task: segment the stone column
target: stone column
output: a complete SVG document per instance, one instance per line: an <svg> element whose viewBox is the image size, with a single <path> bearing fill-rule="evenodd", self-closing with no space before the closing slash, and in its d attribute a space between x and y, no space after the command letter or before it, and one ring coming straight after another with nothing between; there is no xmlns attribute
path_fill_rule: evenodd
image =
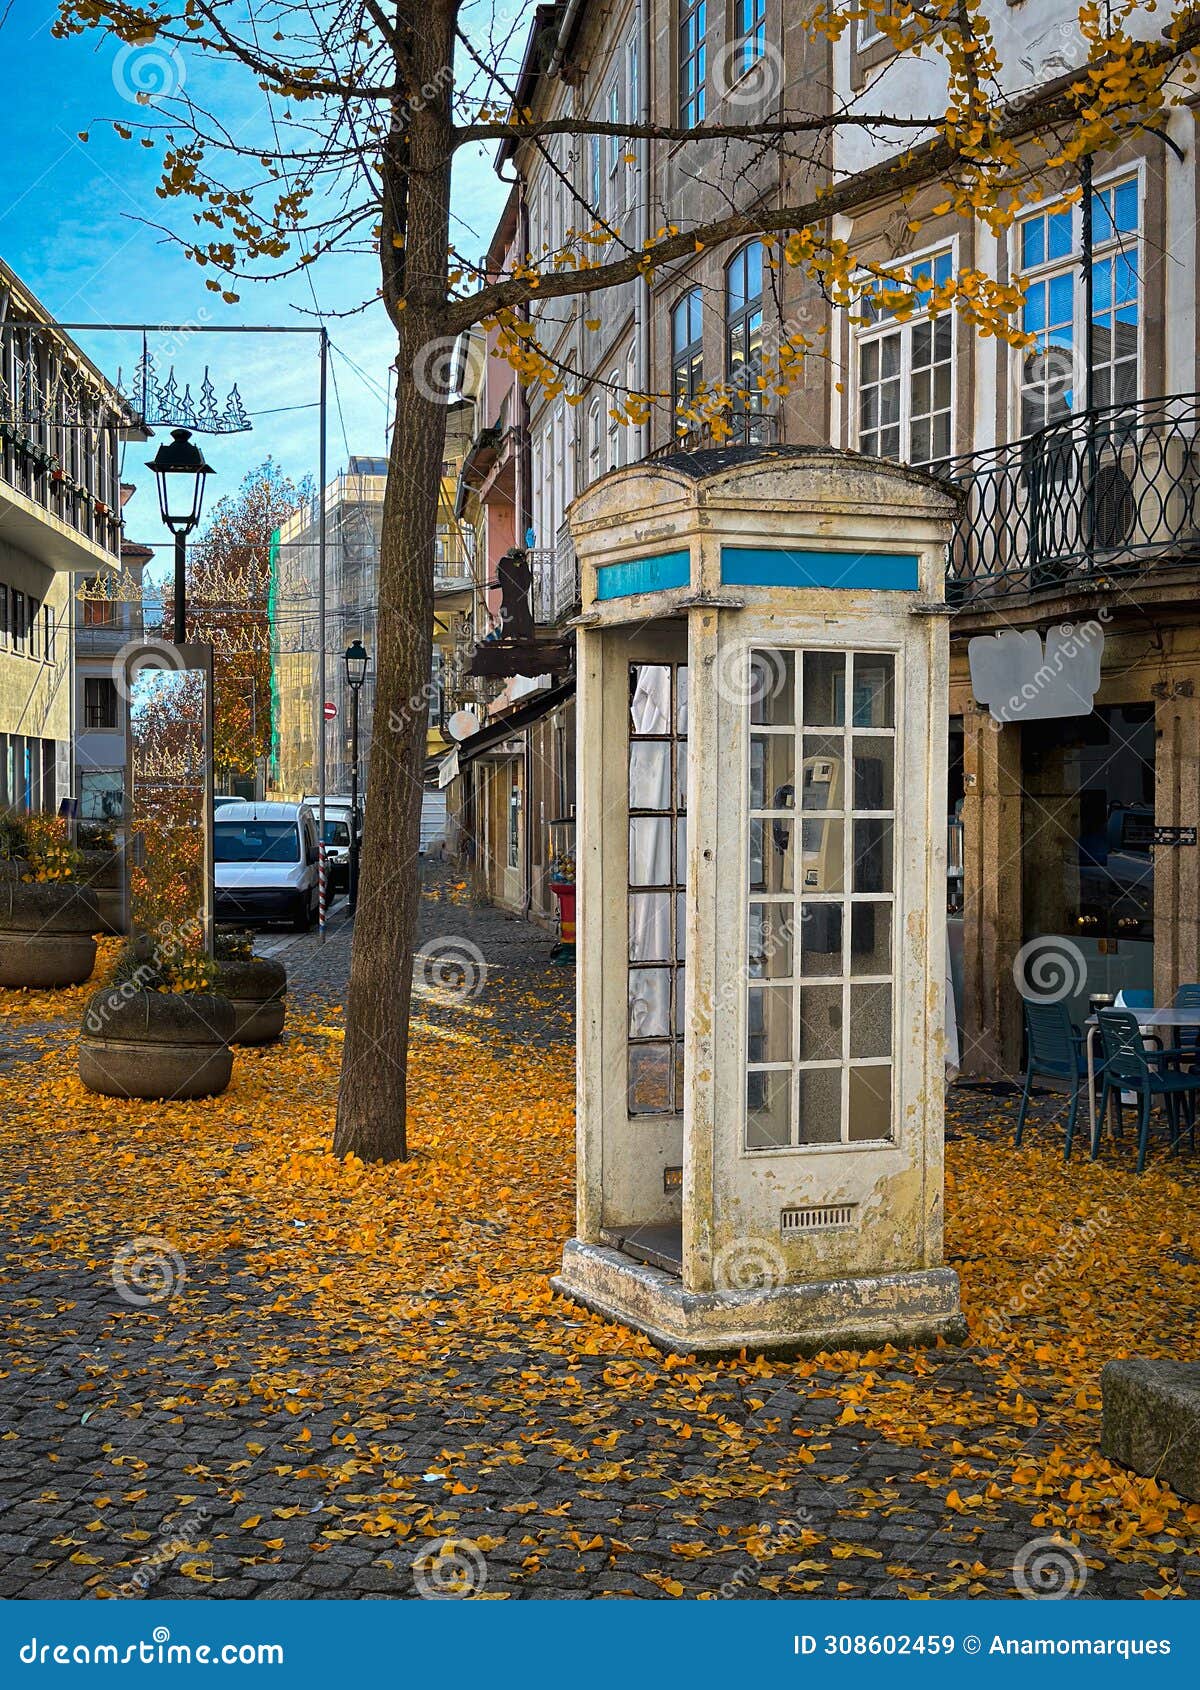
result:
<svg viewBox="0 0 1200 1690"><path fill-rule="evenodd" d="M1020 1002L1013 975L1013 962L1022 941L1021 808L1020 727L997 725L986 711L971 709L964 714L964 1006L960 1062L962 1073L987 1078L1012 1078L1019 1069L1022 1031Z"/></svg>

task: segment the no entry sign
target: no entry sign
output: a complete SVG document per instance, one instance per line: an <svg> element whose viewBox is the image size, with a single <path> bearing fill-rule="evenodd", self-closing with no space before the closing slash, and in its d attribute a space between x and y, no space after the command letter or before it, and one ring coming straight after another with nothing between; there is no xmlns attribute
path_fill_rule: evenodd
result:
<svg viewBox="0 0 1200 1690"><path fill-rule="evenodd" d="M326 700L323 707L324 720L331 721L337 717L337 707L335 702L331 700Z"/></svg>

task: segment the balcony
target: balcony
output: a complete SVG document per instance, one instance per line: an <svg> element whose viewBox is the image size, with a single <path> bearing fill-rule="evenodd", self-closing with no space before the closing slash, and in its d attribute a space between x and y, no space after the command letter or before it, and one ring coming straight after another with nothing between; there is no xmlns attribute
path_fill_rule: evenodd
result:
<svg viewBox="0 0 1200 1690"><path fill-rule="evenodd" d="M650 461L679 453L742 446L763 446L777 444L778 430L778 416L769 412L739 410L724 416L721 420L728 432L718 439L712 423L707 421L667 441L647 454Z"/></svg>
<svg viewBox="0 0 1200 1690"><path fill-rule="evenodd" d="M534 623L536 627L553 628L572 614L580 603L580 580L578 563L566 524L559 527L554 548L531 550L528 554L533 576L531 602Z"/></svg>
<svg viewBox="0 0 1200 1690"><path fill-rule="evenodd" d="M962 487L967 497L952 544L947 580L947 600L960 608L1014 594L1065 593L1103 585L1161 566L1200 565L1200 396L1188 394L1111 407L1064 419L1020 440L953 460L937 473Z"/></svg>

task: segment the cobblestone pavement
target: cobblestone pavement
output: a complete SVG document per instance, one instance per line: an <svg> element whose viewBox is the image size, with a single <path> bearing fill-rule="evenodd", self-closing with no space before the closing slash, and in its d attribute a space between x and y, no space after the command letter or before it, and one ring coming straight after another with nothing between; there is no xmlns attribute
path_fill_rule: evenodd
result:
<svg viewBox="0 0 1200 1690"><path fill-rule="evenodd" d="M539 1347L535 1318L452 1351L430 1346L426 1379L365 1412L354 1385L361 1354L321 1359L323 1407L305 1414L306 1446L287 1407L263 1406L254 1377L213 1381L209 1358L214 1327L294 1330L304 1309L273 1313L271 1281L238 1250L188 1265L188 1299L158 1308L132 1308L116 1296L102 1239L91 1263L54 1253L52 1205L37 1190L41 1165L35 1155L5 1176L26 1182L21 1228L42 1266L22 1272L18 1237L0 1283L0 1321L8 1339L0 1388L0 1597L300 1597L409 1598L455 1577L515 1597L852 1595L940 1594L1017 1596L1012 1567L1029 1544L1047 1538L1032 1509L1014 1502L977 1519L945 1490L961 1459L976 1475L988 1466L980 1446L1021 1443L1033 1459L1055 1440L1053 1423L976 1429L966 1449L944 1436L933 1449L897 1443L847 1416L833 1367L804 1377L731 1375L722 1424L757 1453L739 1464L740 1494L724 1486L728 1451L654 1410L659 1384L678 1384L679 1365L649 1356L548 1352ZM472 909L450 873L429 871L422 940L451 938L475 946L506 989L503 1038L561 1048L573 1014L573 971L549 966L552 938L491 910ZM265 935L260 946L286 960L296 998L335 1012L344 997L351 929L342 906L324 939ZM460 1544L433 1567L377 1519L391 1495L423 1493ZM979 1351L948 1349L929 1358L948 1423L961 1403L995 1388ZM1104 1559L1085 1538L1086 1597L1129 1596L1152 1580L1147 1565ZM353 1444L361 1465L352 1493L331 1489L326 1464L305 1452ZM812 1454L800 1484L783 1489L773 1475L772 1451L800 1440ZM269 1521L269 1548L249 1558L244 1525ZM1181 1556L1177 1576L1191 1595L1200 1594L1194 1563ZM988 1116L1011 1120L1011 1099L987 1097ZM436 992L420 992L418 1015L441 1015ZM352 1503L375 1515L375 1524L347 1525ZM536 984L538 1005L525 1011L522 996ZM571 1324L561 1310L541 1318Z"/></svg>

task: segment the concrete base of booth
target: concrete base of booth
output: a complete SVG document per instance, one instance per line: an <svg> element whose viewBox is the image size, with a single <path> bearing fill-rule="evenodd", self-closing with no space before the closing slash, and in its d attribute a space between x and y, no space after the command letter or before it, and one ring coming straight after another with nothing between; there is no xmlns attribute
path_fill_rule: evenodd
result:
<svg viewBox="0 0 1200 1690"><path fill-rule="evenodd" d="M604 1317L640 1331L661 1348L676 1353L730 1354L742 1350L803 1354L831 1348L867 1348L889 1343L899 1345L961 1340L966 1329L959 1305L957 1273L944 1268L735 1291L688 1292L676 1277L610 1248L571 1239L565 1246L561 1273L551 1280L553 1288Z"/></svg>

